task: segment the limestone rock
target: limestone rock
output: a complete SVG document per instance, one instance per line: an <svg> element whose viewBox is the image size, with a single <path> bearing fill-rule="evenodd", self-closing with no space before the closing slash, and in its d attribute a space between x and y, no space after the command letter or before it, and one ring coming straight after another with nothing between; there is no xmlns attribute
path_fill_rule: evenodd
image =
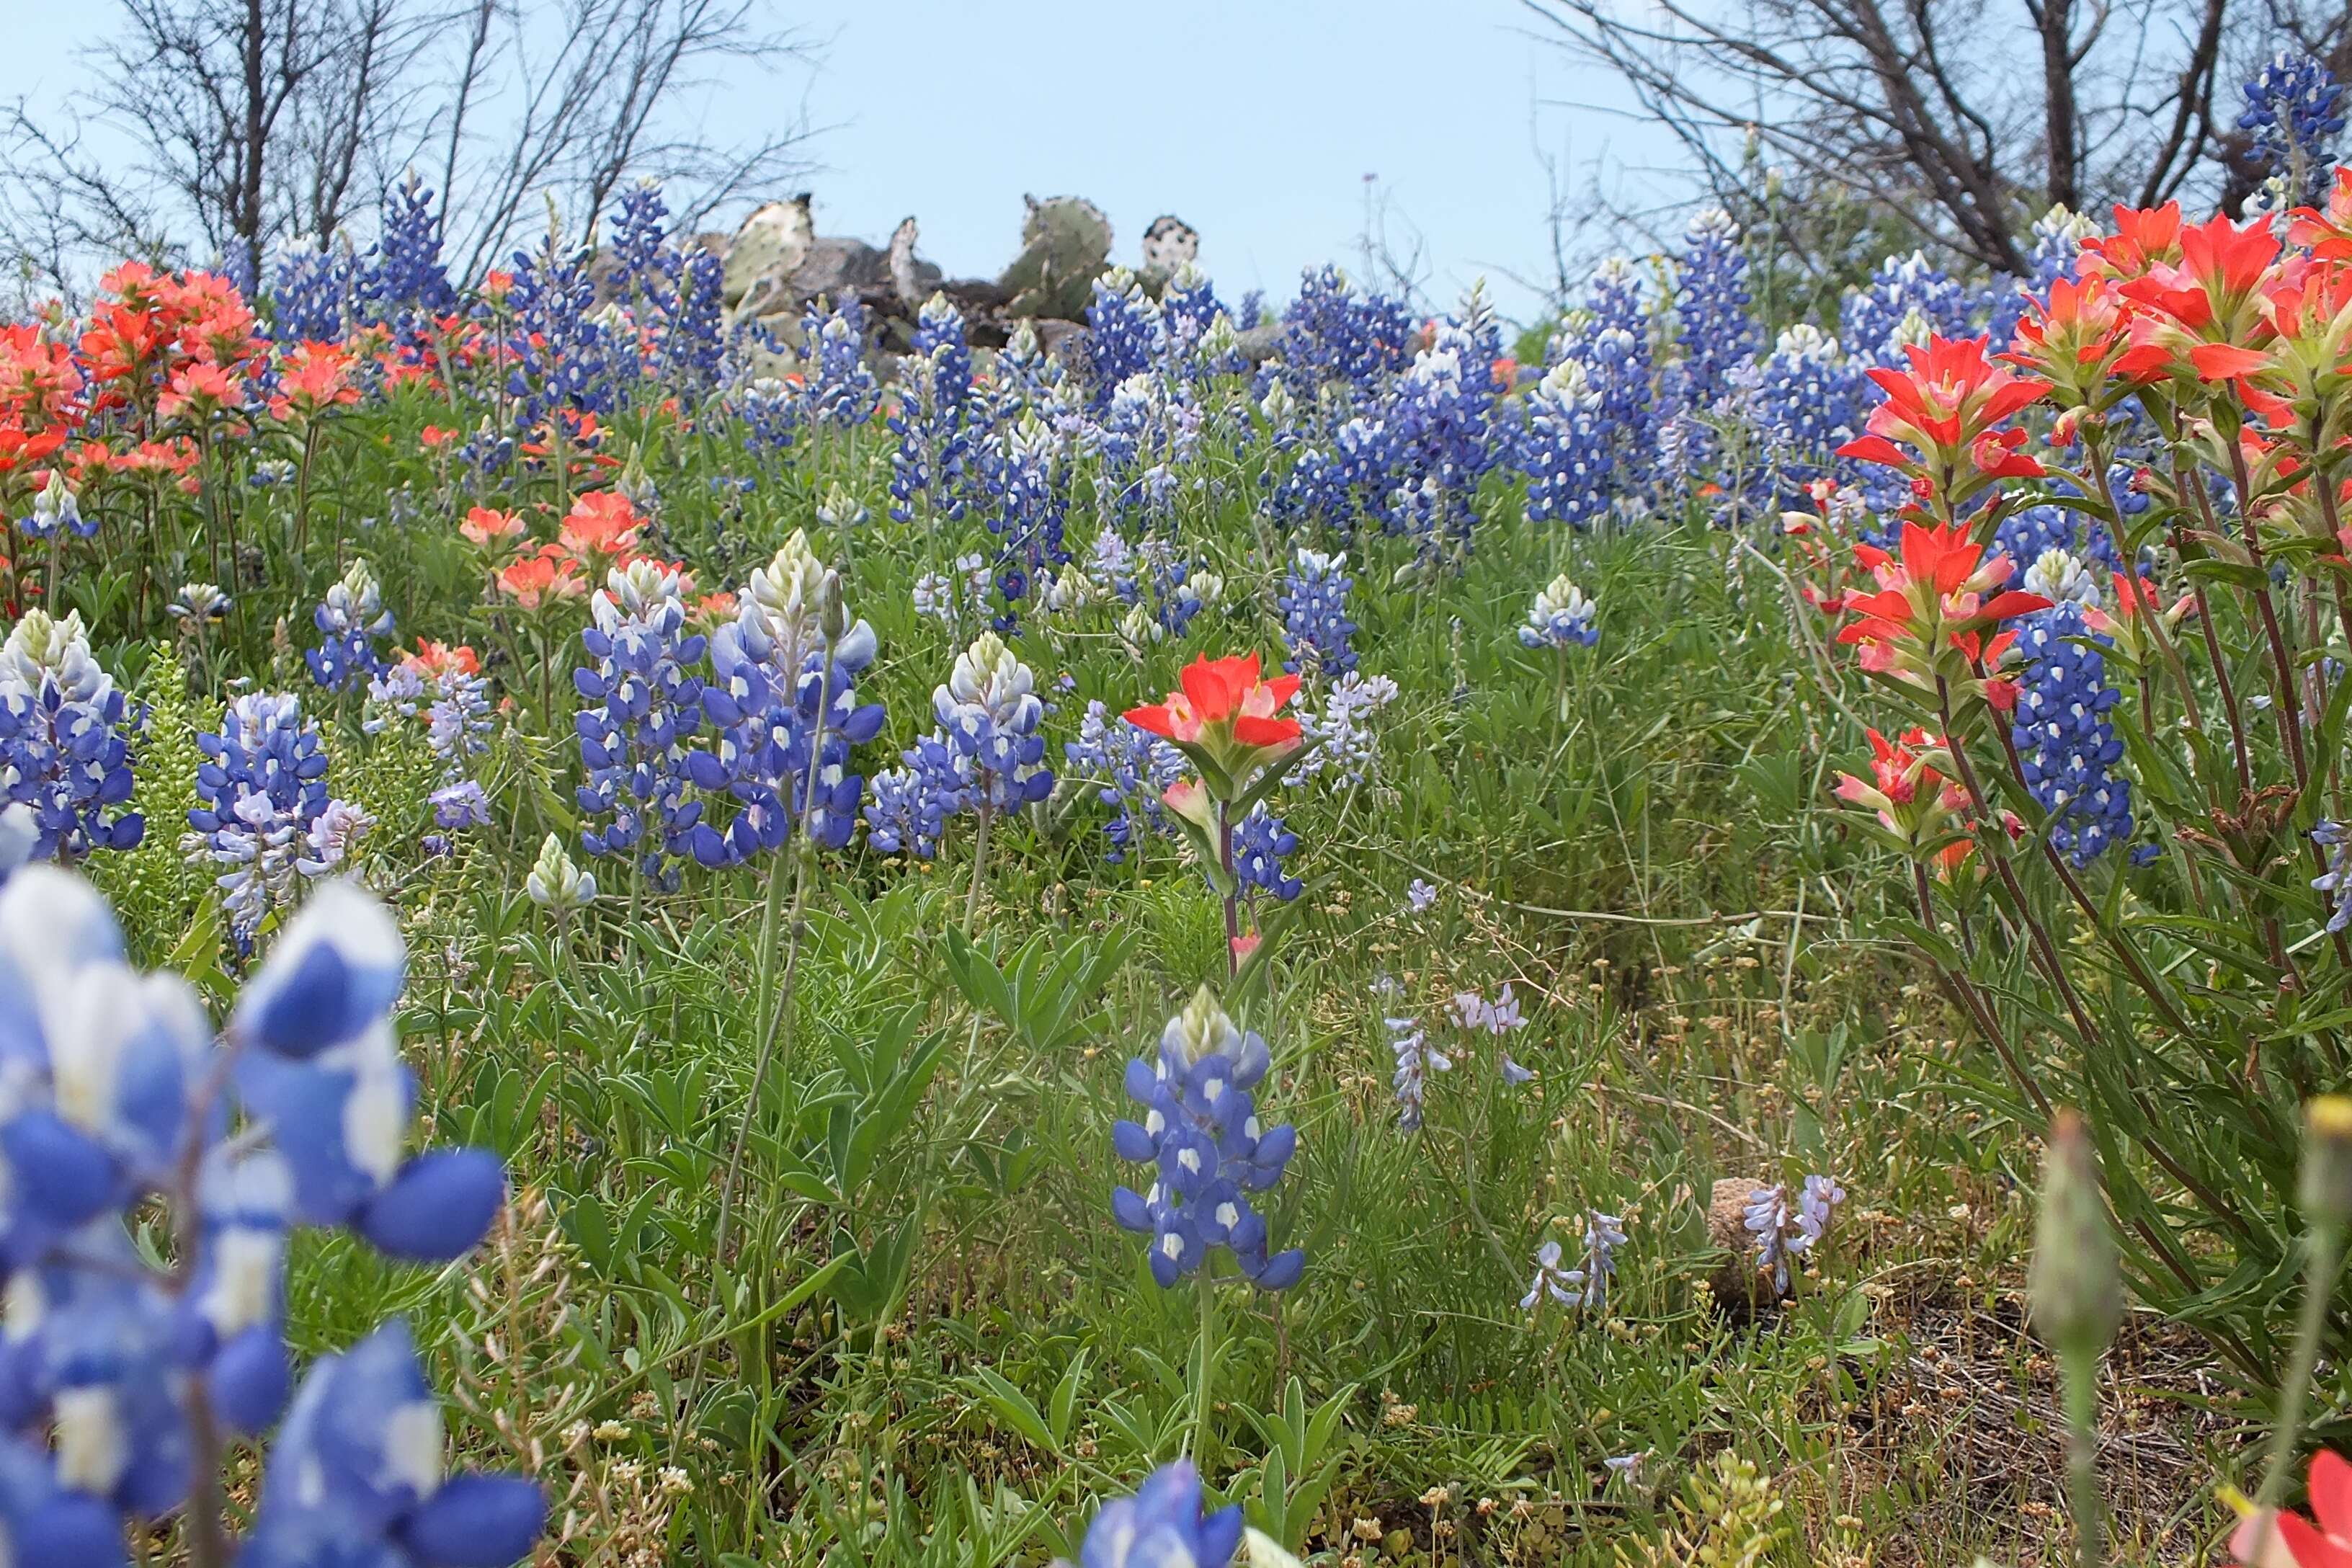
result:
<svg viewBox="0 0 2352 1568"><path fill-rule="evenodd" d="M918 231L917 220L910 215L902 220L893 234L887 248L887 262L889 278L898 302L909 310L918 310L923 298L915 251Z"/></svg>
<svg viewBox="0 0 2352 1568"><path fill-rule="evenodd" d="M790 278L808 258L814 237L810 194L803 193L789 202L770 202L752 211L725 247L721 294L722 304L730 311L740 310L756 288L767 293L777 280Z"/></svg>
<svg viewBox="0 0 2352 1568"><path fill-rule="evenodd" d="M1710 1244L1727 1255L1708 1281L1718 1302L1749 1308L1776 1302L1780 1297L1771 1275L1756 1265L1755 1239L1745 1227L1746 1205L1756 1193L1765 1190L1769 1184L1748 1178L1723 1178L1713 1183L1707 1212Z"/></svg>
<svg viewBox="0 0 2352 1568"><path fill-rule="evenodd" d="M1154 220L1146 232L1141 249L1143 270L1164 277L1171 276L1183 264L1198 260L1199 237L1197 231L1172 215L1164 215Z"/></svg>

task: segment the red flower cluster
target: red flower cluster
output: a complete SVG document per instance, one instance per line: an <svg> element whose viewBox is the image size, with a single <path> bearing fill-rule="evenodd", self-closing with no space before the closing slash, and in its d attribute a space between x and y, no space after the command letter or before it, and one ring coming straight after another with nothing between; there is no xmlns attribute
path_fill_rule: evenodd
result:
<svg viewBox="0 0 2352 1568"><path fill-rule="evenodd" d="M1178 742L1212 744L1226 737L1244 747L1265 748L1290 746L1301 740L1302 729L1297 721L1276 717L1299 688L1299 677L1286 674L1269 681L1261 679L1259 657L1255 654L1211 659L1203 655L1180 672L1181 689L1169 694L1165 703L1129 709L1123 717L1139 727Z"/></svg>

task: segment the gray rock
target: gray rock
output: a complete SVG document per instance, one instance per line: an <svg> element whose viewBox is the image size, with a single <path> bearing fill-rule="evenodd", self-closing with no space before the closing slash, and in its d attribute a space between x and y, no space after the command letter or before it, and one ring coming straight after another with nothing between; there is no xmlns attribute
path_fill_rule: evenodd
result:
<svg viewBox="0 0 2352 1568"><path fill-rule="evenodd" d="M745 220L723 249L722 303L730 311L742 311L749 303L749 313L764 313L766 300L782 279L790 279L808 259L814 239L810 194L803 193L789 202L770 202L757 208Z"/></svg>
<svg viewBox="0 0 2352 1568"><path fill-rule="evenodd" d="M1171 275L1183 264L1197 260L1199 247L1198 232L1172 215L1163 215L1153 222L1146 231L1141 248L1143 269L1164 277Z"/></svg>

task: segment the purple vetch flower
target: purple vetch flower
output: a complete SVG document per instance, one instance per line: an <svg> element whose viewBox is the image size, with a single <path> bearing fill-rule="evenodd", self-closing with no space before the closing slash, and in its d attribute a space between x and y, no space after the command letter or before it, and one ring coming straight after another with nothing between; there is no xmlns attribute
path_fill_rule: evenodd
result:
<svg viewBox="0 0 2352 1568"><path fill-rule="evenodd" d="M1427 1041L1426 1031L1414 1020L1408 1017L1384 1018L1395 1063L1392 1085L1400 1108L1400 1129L1407 1132L1419 1131L1423 1121L1428 1074L1451 1070L1453 1059Z"/></svg>
<svg viewBox="0 0 2352 1568"><path fill-rule="evenodd" d="M1807 1177L1793 1206L1783 1183L1760 1188L1747 1201L1743 1224L1756 1239L1758 1269L1770 1272L1777 1291L1786 1295L1790 1284L1790 1259L1814 1248L1825 1233L1834 1211L1846 1196L1843 1189L1831 1177L1817 1173Z"/></svg>
<svg viewBox="0 0 2352 1568"><path fill-rule="evenodd" d="M1438 902L1439 891L1419 877L1415 877L1409 885L1406 895L1406 911L1411 914L1425 913Z"/></svg>

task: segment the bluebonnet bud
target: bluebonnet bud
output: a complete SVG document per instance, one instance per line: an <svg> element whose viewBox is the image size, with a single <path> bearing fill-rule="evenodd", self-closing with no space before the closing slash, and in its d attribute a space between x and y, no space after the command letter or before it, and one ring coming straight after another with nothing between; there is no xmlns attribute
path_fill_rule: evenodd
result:
<svg viewBox="0 0 2352 1568"><path fill-rule="evenodd" d="M1296 553L1276 603L1283 617L1290 655L1282 667L1291 673L1339 675L1355 669L1359 658L1349 644L1358 625L1347 616L1347 600L1355 580L1346 574L1345 552L1329 555L1302 549Z"/></svg>
<svg viewBox="0 0 2352 1568"><path fill-rule="evenodd" d="M1107 1503L1091 1522L1082 1543L1080 1568L1229 1568L1245 1532L1240 1506L1234 1504L1212 1513L1204 1512L1201 1480L1192 1461L1180 1459L1152 1473L1134 1496Z"/></svg>
<svg viewBox="0 0 2352 1568"><path fill-rule="evenodd" d="M1519 642L1529 647L1549 647L1563 649L1572 646L1592 647L1598 642L1598 631L1591 624L1598 608L1563 573L1538 593L1530 607L1527 624L1518 628Z"/></svg>
<svg viewBox="0 0 2352 1568"><path fill-rule="evenodd" d="M2051 816L2050 841L2077 867L2086 866L2112 846L2129 840L2133 826L2130 783L2114 771L2124 752L2108 716L2121 695L2106 681L2102 640L2090 634L2079 605L2062 601L2056 607L2024 618L2016 645L2024 660L2011 733L2024 780L2037 802Z"/></svg>
<svg viewBox="0 0 2352 1568"><path fill-rule="evenodd" d="M901 522L913 519L918 497L925 498L940 517L952 521L963 515L963 479L976 433L966 420L971 399L971 360L961 315L943 295L934 294L919 314L913 353L901 362L899 397L887 422L898 441L891 456L891 516Z"/></svg>
<svg viewBox="0 0 2352 1568"><path fill-rule="evenodd" d="M436 317L456 310L457 300L441 258L442 233L435 210L435 195L413 171L387 194L379 238L358 289L377 321L391 323L408 311ZM341 336L336 332L319 334L324 337Z"/></svg>
<svg viewBox="0 0 2352 1568"><path fill-rule="evenodd" d="M77 612L57 620L41 609L28 610L0 647L0 806L24 806L34 836L29 858L75 860L95 850L134 848L143 840L145 823L140 815L123 810L135 783L129 756L127 704L124 694L95 659Z"/></svg>
<svg viewBox="0 0 2352 1568"><path fill-rule="evenodd" d="M2269 172L2286 205L2314 205L2326 199L2336 141L2346 125L2342 89L2322 61L2311 54L2281 50L2243 85L2245 106L2236 128L2249 137L2252 158Z"/></svg>
<svg viewBox="0 0 2352 1568"><path fill-rule="evenodd" d="M593 873L574 866L559 836L551 833L545 837L537 860L526 878L526 891L531 901L561 916L593 903L600 893Z"/></svg>
<svg viewBox="0 0 2352 1568"><path fill-rule="evenodd" d="M1297 1146L1297 1131L1287 1123L1262 1131L1253 1094L1271 1064L1265 1040L1234 1026L1205 987L1162 1030L1155 1061L1130 1060L1125 1074L1126 1093L1145 1110L1142 1121L1122 1120L1114 1127L1113 1148L1125 1161L1154 1163L1158 1175L1145 1194L1122 1185L1114 1191L1111 1212L1123 1229L1149 1237L1148 1259L1155 1280L1166 1289L1201 1267L1212 1247L1226 1247L1244 1276L1262 1289L1278 1290L1295 1284L1304 1270L1304 1254L1297 1248L1269 1255L1267 1229L1245 1194L1268 1189L1279 1179Z"/></svg>
<svg viewBox="0 0 2352 1568"><path fill-rule="evenodd" d="M705 657L707 638L687 632L680 576L655 561L640 560L608 573L607 584L591 598L592 625L582 631L582 645L595 663L574 671L574 687L588 704L576 716L575 728L587 776L577 795L582 812L604 823L583 832L583 844L590 855L633 858L645 877L667 890L677 883L672 858L689 854L703 805L691 797L688 743L703 721L702 681L689 671Z"/></svg>
<svg viewBox="0 0 2352 1568"><path fill-rule="evenodd" d="M352 836L368 825L364 814L328 795L328 760L316 729L302 717L299 697L252 691L236 697L226 710L220 733L199 735L197 744L206 759L197 769L198 806L191 810L182 848L193 865L214 864L235 938L248 950L267 915L290 901L300 879L320 876L342 862Z"/></svg>
<svg viewBox="0 0 2352 1568"><path fill-rule="evenodd" d="M375 644L394 630L394 616L383 607L380 586L367 561L362 558L354 560L341 579L329 589L323 602L314 608L313 623L325 640L304 655L314 681L329 691L340 691L381 674L385 663Z"/></svg>

